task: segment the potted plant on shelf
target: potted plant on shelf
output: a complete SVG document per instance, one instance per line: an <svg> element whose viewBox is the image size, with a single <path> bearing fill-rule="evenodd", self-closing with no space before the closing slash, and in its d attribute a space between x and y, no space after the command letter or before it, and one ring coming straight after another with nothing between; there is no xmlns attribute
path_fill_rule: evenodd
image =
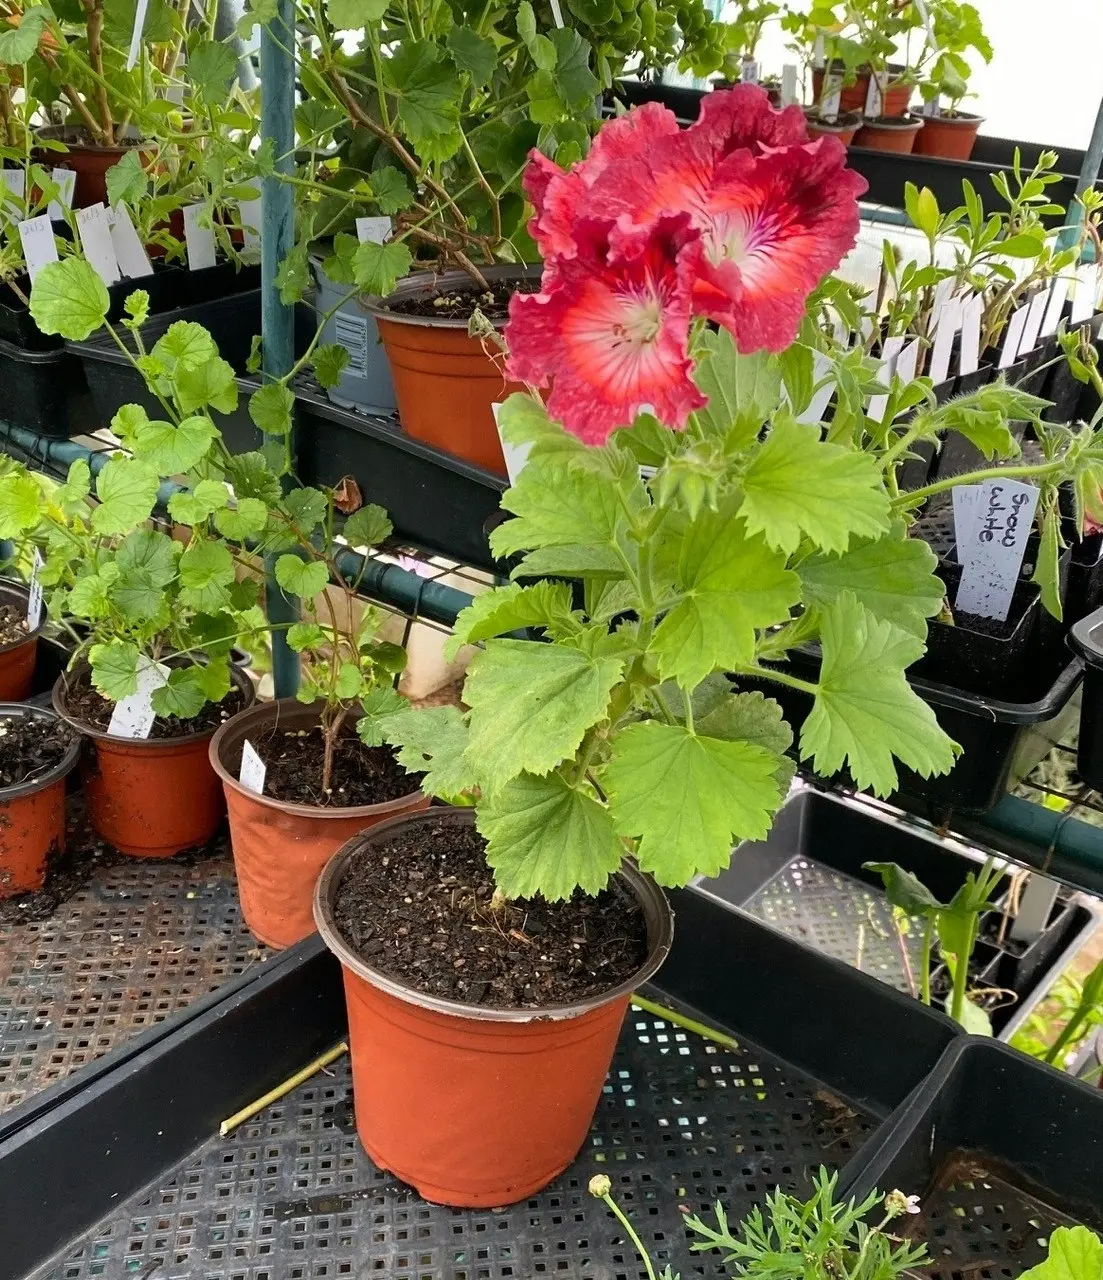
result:
<svg viewBox="0 0 1103 1280"><path fill-rule="evenodd" d="M783 15L783 7L772 0L757 0L756 3L744 5L735 19L721 23L725 50L721 76L713 81L714 88L726 88L738 83L759 83L767 90L772 106L782 107L780 81L776 76L763 78L757 58L757 52L767 24Z"/></svg>
<svg viewBox="0 0 1103 1280"><path fill-rule="evenodd" d="M917 135L914 150L918 154L965 161L970 158L983 117L962 111L961 103L969 93L968 85L972 70L965 55L971 50L989 64L993 55L992 47L983 29L978 11L972 4L949 0L933 0L929 8L932 40L925 47L925 58L917 69L920 93L923 100L924 129Z"/></svg>
<svg viewBox="0 0 1103 1280"><path fill-rule="evenodd" d="M4 563L0 583L0 703L18 702L30 696L37 655L38 641L46 622L40 600L33 605L30 585L10 575L17 565ZM41 488L22 466L0 453L0 541L9 542L20 536L27 522L35 517L42 499Z"/></svg>
<svg viewBox="0 0 1103 1280"><path fill-rule="evenodd" d="M950 770L957 750L904 677L942 600L930 553L895 519L891 461L863 448L854 431L826 440L821 424L797 421L803 360L778 357L797 338L809 293L855 241L862 180L845 169L845 151L834 139L804 140L799 112L773 113L761 89L741 85L685 132L648 109L607 127L585 161L564 173L535 158L536 235L546 261L541 294L514 297L506 336L510 374L551 394L513 394L501 411L505 438L531 451L503 506L513 516L491 535L496 555L519 558L510 585L488 592L458 617L453 643L481 642L457 707L396 713L383 728L427 792L470 805L395 818L348 842L324 871L315 897L318 928L344 965L359 1131L371 1158L435 1200L478 1207L523 1199L567 1167L584 1139L630 995L661 963L670 941L670 913L655 882L677 885L726 866L734 840L766 831L791 781L790 733L777 702L745 687L763 674L814 697L800 750L823 773L848 765L861 785L886 794L896 785L896 759L926 775ZM825 666L815 682L764 665L796 635L821 639ZM743 236L782 224L786 231L763 241L753 274L744 271ZM869 561L894 566L891 599L858 568ZM735 240L726 211L736 203L748 213ZM528 626L543 630L545 644L511 637Z"/></svg>

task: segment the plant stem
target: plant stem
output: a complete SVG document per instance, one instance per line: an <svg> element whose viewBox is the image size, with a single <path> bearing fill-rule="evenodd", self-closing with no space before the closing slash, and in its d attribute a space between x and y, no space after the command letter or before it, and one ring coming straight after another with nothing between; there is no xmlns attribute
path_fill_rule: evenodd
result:
<svg viewBox="0 0 1103 1280"><path fill-rule="evenodd" d="M325 745L323 767L322 786L323 794L328 795L331 789L334 756L338 735L348 713L348 708L341 707L336 715L330 723L324 725L323 729Z"/></svg>
<svg viewBox="0 0 1103 1280"><path fill-rule="evenodd" d="M627 1217L622 1211L610 1194L606 1193L602 1198L625 1229L644 1264L647 1272L648 1280L657 1280L654 1268L648 1253L640 1238Z"/></svg>
<svg viewBox="0 0 1103 1280"><path fill-rule="evenodd" d="M1025 465L1001 468L992 467L984 470L948 478L922 488L908 492L894 501L894 506L906 505L910 507L917 506L930 497L958 486L983 483L993 479L1042 477L1060 472L1064 466L1062 459L1040 465Z"/></svg>
<svg viewBox="0 0 1103 1280"><path fill-rule="evenodd" d="M951 1018L960 1023L965 1000L966 989L968 977L968 963L972 953L976 932L977 918L974 913L970 919L968 938L968 943L963 955L956 957L951 1009Z"/></svg>
<svg viewBox="0 0 1103 1280"><path fill-rule="evenodd" d="M927 919L924 933L921 957L921 1000L926 1006L931 1006L931 967L933 940L935 921L933 916Z"/></svg>

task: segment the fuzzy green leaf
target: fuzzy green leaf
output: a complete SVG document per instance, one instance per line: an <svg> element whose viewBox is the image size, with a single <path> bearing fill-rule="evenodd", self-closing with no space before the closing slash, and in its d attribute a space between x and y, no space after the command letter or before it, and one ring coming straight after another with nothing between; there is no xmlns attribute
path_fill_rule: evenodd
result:
<svg viewBox="0 0 1103 1280"><path fill-rule="evenodd" d="M282 496L279 479L268 464L266 456L257 450L233 456L227 464L227 477L239 497L256 497L271 506L278 504Z"/></svg>
<svg viewBox="0 0 1103 1280"><path fill-rule="evenodd" d="M799 424L787 417L777 417L763 446L752 457L743 478L744 500L741 512L750 533L762 533L770 545L791 554L805 535L823 551L845 552L852 537L878 537L889 528L889 503L876 457L821 441L817 426Z"/></svg>
<svg viewBox="0 0 1103 1280"><path fill-rule="evenodd" d="M42 267L33 282L30 299L30 312L39 329L45 334L58 335L69 341L83 341L104 324L110 305L110 297L102 278L86 260L72 256Z"/></svg>
<svg viewBox="0 0 1103 1280"><path fill-rule="evenodd" d="M31 529L38 523L43 504L43 494L34 478L28 474L16 471L0 477L0 538L7 539L18 538Z"/></svg>
<svg viewBox="0 0 1103 1280"><path fill-rule="evenodd" d="M377 504L367 504L353 513L346 519L342 532L349 545L355 547L375 547L384 542L393 533L393 526L385 510Z"/></svg>
<svg viewBox="0 0 1103 1280"><path fill-rule="evenodd" d="M885 895L890 904L911 917L926 917L941 908L941 904L917 877L895 863L881 862L867 862L862 864L864 869L879 874L884 885Z"/></svg>
<svg viewBox="0 0 1103 1280"><path fill-rule="evenodd" d="M696 717L696 732L714 738L747 742L761 747L775 755L779 761L774 773L781 795L786 795L796 770L795 763L786 755L793 743L793 731L784 719L781 705L757 691L732 694L728 682L724 679L727 690L722 697ZM694 691L693 702L696 711L698 694L703 686Z"/></svg>
<svg viewBox="0 0 1103 1280"><path fill-rule="evenodd" d="M404 39L384 64L386 81L397 97L397 116L401 128L424 158L440 162L447 159L459 149L463 139L458 128L462 85L453 62L438 44L428 40Z"/></svg>
<svg viewBox="0 0 1103 1280"><path fill-rule="evenodd" d="M523 641L494 639L471 660L463 694L471 710L469 758L487 790L493 791L521 773L546 774L576 751L587 729L605 716L610 692L621 676L623 661L614 657L594 657L575 649Z"/></svg>
<svg viewBox="0 0 1103 1280"><path fill-rule="evenodd" d="M201 480L193 490L175 493L168 500L167 509L173 520L185 525L192 526L206 518L214 512L227 506L229 501L229 492L223 481Z"/></svg>
<svg viewBox="0 0 1103 1280"><path fill-rule="evenodd" d="M214 524L219 533L235 542L243 542L248 539L260 537L266 528L268 517L268 510L264 503L254 498L239 498L233 507L227 506L216 511L214 515Z"/></svg>
<svg viewBox="0 0 1103 1280"><path fill-rule="evenodd" d="M328 634L318 623L296 623L290 626L287 632L287 645L293 651L299 653L312 649L316 649L325 644L328 638Z"/></svg>
<svg viewBox="0 0 1103 1280"><path fill-rule="evenodd" d="M733 841L764 838L783 796L775 776L780 757L756 744L701 736L681 726L649 721L628 726L614 738L611 757L602 775L617 830L622 836L638 838L638 863L663 885L686 885L696 874L715 875L729 864Z"/></svg>
<svg viewBox="0 0 1103 1280"><path fill-rule="evenodd" d="M285 554L278 558L275 565L275 576L278 584L283 590L304 598L311 598L325 589L329 579L325 564L317 561L305 561L293 554Z"/></svg>
<svg viewBox="0 0 1103 1280"><path fill-rule="evenodd" d="M453 662L459 649L465 644L473 644L517 629L536 626L546 627L555 622L569 619L572 606L572 593L568 583L543 581L529 586L511 585L494 589L479 596L457 616L452 635L445 647L445 658Z"/></svg>
<svg viewBox="0 0 1103 1280"><path fill-rule="evenodd" d="M372 241L364 241L358 245L353 262L356 286L363 292L383 298L392 293L398 280L408 274L413 261L409 248L402 241L392 241L382 244Z"/></svg>
<svg viewBox="0 0 1103 1280"><path fill-rule="evenodd" d="M163 716L174 716L184 719L192 718L200 712L208 700L203 684L202 670L198 665L171 669L165 684L154 690L151 696L151 705L156 715Z"/></svg>
<svg viewBox="0 0 1103 1280"><path fill-rule="evenodd" d="M555 69L551 72L560 97L567 106L577 110L591 107L602 86L590 67L592 47L572 26L554 28L548 36L556 52Z"/></svg>
<svg viewBox="0 0 1103 1280"><path fill-rule="evenodd" d="M359 30L372 23L381 21L387 10L387 0L326 0L326 14L333 27L337 30Z"/></svg>
<svg viewBox="0 0 1103 1280"><path fill-rule="evenodd" d="M120 202L135 206L145 199L148 191L149 181L142 163L142 152L135 148L126 152L120 161L107 170L105 177L109 205L113 207ZM192 67L189 61L189 74Z"/></svg>
<svg viewBox="0 0 1103 1280"><path fill-rule="evenodd" d="M283 436L291 429L294 404L294 395L286 386L278 382L272 382L261 387L250 397L248 408L251 420L264 434Z"/></svg>
<svg viewBox="0 0 1103 1280"><path fill-rule="evenodd" d="M407 209L413 201L414 195L403 173L393 167L388 166L372 172L370 181L372 197L381 215L392 215Z"/></svg>
<svg viewBox="0 0 1103 1280"><path fill-rule="evenodd" d="M397 759L407 771L426 774L420 787L425 792L449 801L478 786L475 774L465 755L469 737L463 714L453 705L419 710L405 710L389 718L386 728L386 740L397 748Z"/></svg>
<svg viewBox="0 0 1103 1280"><path fill-rule="evenodd" d="M142 656L137 646L128 642L92 644L89 654L93 686L104 696L116 702L136 692L138 687L137 676L139 664Z"/></svg>
<svg viewBox="0 0 1103 1280"><path fill-rule="evenodd" d="M213 40L203 40L189 50L187 62L187 79L196 91L211 101L216 101L224 96L238 69L237 55L229 44Z"/></svg>
<svg viewBox="0 0 1103 1280"><path fill-rule="evenodd" d="M345 662L340 665L333 687L334 697L346 701L359 696L364 680L360 667L355 663Z"/></svg>
<svg viewBox="0 0 1103 1280"><path fill-rule="evenodd" d="M190 413L209 406L225 414L231 413L237 407L239 394L232 365L220 358L213 358L197 366L177 367L173 375L177 401L181 412Z"/></svg>
<svg viewBox="0 0 1103 1280"><path fill-rule="evenodd" d="M338 385L342 374L349 364L350 358L347 348L338 344L320 344L316 349L313 358L313 368L316 379L325 389L332 389Z"/></svg>
<svg viewBox="0 0 1103 1280"><path fill-rule="evenodd" d="M326 517L328 505L326 496L321 490L309 487L299 487L289 491L284 500L284 507L302 535L309 536L323 521Z"/></svg>
<svg viewBox="0 0 1103 1280"><path fill-rule="evenodd" d="M119 544L114 561L122 576L137 571L145 572L153 584L159 588L166 586L177 576L178 561L182 551L180 544L165 534L154 530L142 528L131 533Z"/></svg>
<svg viewBox="0 0 1103 1280"><path fill-rule="evenodd" d="M1058 1227L1050 1234L1047 1259L1022 1273L1019 1280L1099 1280L1103 1273L1103 1243L1097 1235L1081 1224L1073 1227Z"/></svg>
<svg viewBox="0 0 1103 1280"><path fill-rule="evenodd" d="M234 581L234 563L229 549L221 543L205 540L192 543L180 556L180 597L183 603L199 611L215 614L229 605L228 587Z"/></svg>
<svg viewBox="0 0 1103 1280"><path fill-rule="evenodd" d="M145 463L124 458L112 458L99 473L96 482L96 490L100 505L93 510L91 521L93 529L99 534L119 534L128 532L148 519L156 502L159 485L159 475Z"/></svg>
<svg viewBox="0 0 1103 1280"><path fill-rule="evenodd" d="M165 333L153 346L149 355L171 375L185 368L198 368L218 356L217 348L212 337L202 325L188 321L177 321L172 324Z"/></svg>
<svg viewBox="0 0 1103 1280"><path fill-rule="evenodd" d="M848 591L823 610L821 629L822 667L813 707L800 735L802 758L813 758L815 770L826 777L847 765L859 788L887 796L898 786L894 756L925 778L951 770L959 749L940 728L930 707L913 692L905 678L905 669L923 653L923 641L888 623L877 619Z"/></svg>
<svg viewBox="0 0 1103 1280"><path fill-rule="evenodd" d="M67 607L68 612L79 619L94 621L107 617L111 613L112 603L111 594L120 572L116 564L110 562L101 566L98 571L79 577L68 594Z"/></svg>
<svg viewBox="0 0 1103 1280"><path fill-rule="evenodd" d="M10 27L6 25L0 35L0 64L7 66L16 66L28 62L37 51L39 41L46 27L49 11L45 5L28 8L22 13L18 26Z"/></svg>
<svg viewBox="0 0 1103 1280"><path fill-rule="evenodd" d="M446 41L453 60L459 70L468 72L474 85L485 85L491 78L497 65L497 51L493 41L481 35L470 26L454 25L449 32Z"/></svg>
<svg viewBox="0 0 1103 1280"><path fill-rule="evenodd" d="M187 472L205 458L217 433L210 420L200 414L185 418L178 426L166 421L148 422L138 427L133 438L134 456L154 469L159 475L171 476Z"/></svg>
<svg viewBox="0 0 1103 1280"><path fill-rule="evenodd" d="M728 447L734 451L748 447L755 441L763 425L781 402L781 373L777 358L765 351L742 354L737 351L734 340L726 328L715 332L706 332L700 340L705 352L698 361L694 377L698 387L709 399L709 405L696 415L706 427L727 441Z"/></svg>
<svg viewBox="0 0 1103 1280"><path fill-rule="evenodd" d="M495 874L496 883L506 897L523 899L539 894L549 901L568 899L577 888L590 895L600 892L622 861L624 851L607 810L587 792L570 786L558 773L540 777L525 773L515 778L491 798L483 797L476 809L476 826L487 841L486 857Z"/></svg>
<svg viewBox="0 0 1103 1280"><path fill-rule="evenodd" d="M380 746L386 742L391 718L409 707L408 701L389 685L377 683L366 687L360 695L360 705L362 712L356 723L356 731L362 742L369 746Z"/></svg>

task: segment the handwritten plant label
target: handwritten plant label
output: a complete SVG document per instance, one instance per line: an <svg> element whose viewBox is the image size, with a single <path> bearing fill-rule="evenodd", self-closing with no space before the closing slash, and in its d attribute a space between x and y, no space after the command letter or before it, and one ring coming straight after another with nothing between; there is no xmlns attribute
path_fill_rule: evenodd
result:
<svg viewBox="0 0 1103 1280"><path fill-rule="evenodd" d="M956 486L952 491L954 525L958 562L964 566L966 557L977 542L975 536L977 515L981 496L982 484Z"/></svg>
<svg viewBox="0 0 1103 1280"><path fill-rule="evenodd" d="M511 485L516 484L518 477L528 460L531 449L531 444L516 445L509 442L503 436L500 423L500 412L502 405L494 402L491 407L499 437L509 480Z"/></svg>
<svg viewBox="0 0 1103 1280"><path fill-rule="evenodd" d="M243 743L242 757L239 772L239 781L243 787L258 795L263 794L266 774L266 765L250 742L246 739Z"/></svg>
<svg viewBox="0 0 1103 1280"><path fill-rule="evenodd" d="M744 56L741 61L740 79L742 83L751 84L757 84L759 81L759 68L757 60L752 56Z"/></svg>
<svg viewBox="0 0 1103 1280"><path fill-rule="evenodd" d="M358 241L363 242L385 243L392 233L392 223L389 217L375 216L377 217L359 217L355 219Z"/></svg>
<svg viewBox="0 0 1103 1280"><path fill-rule="evenodd" d="M52 225L48 214L43 214L19 223L19 233L27 268L32 284L41 268L59 260Z"/></svg>
<svg viewBox="0 0 1103 1280"><path fill-rule="evenodd" d="M796 64L783 64L781 72L781 86L780 91L781 103L783 107L795 104L797 99L798 68Z"/></svg>
<svg viewBox="0 0 1103 1280"><path fill-rule="evenodd" d="M199 225L199 217L204 208L204 204L193 204L182 209L189 271L193 271L213 267L216 261L216 245L213 227L209 225L205 227Z"/></svg>
<svg viewBox="0 0 1103 1280"><path fill-rule="evenodd" d="M39 575L45 563L37 547L32 550L32 570L29 585L28 605L26 619L28 630L32 632L38 628L41 619L43 596L43 591Z"/></svg>
<svg viewBox="0 0 1103 1280"><path fill-rule="evenodd" d="M834 74L825 76L823 96L821 100L821 116L828 121L833 121L837 119L841 104L842 80L841 76Z"/></svg>
<svg viewBox="0 0 1103 1280"><path fill-rule="evenodd" d="M107 210L101 201L76 212L79 235L86 259L107 285L116 284L121 277L111 233L111 228Z"/></svg>
<svg viewBox="0 0 1103 1280"><path fill-rule="evenodd" d="M963 306L959 369L962 375L974 374L979 369L981 321L984 309L984 300L982 295L973 295Z"/></svg>
<svg viewBox="0 0 1103 1280"><path fill-rule="evenodd" d="M58 221L64 219L64 210L71 209L76 179L76 171L64 168L53 168L50 175L52 181L59 187L58 199L50 201L47 211L51 220Z"/></svg>
<svg viewBox="0 0 1103 1280"><path fill-rule="evenodd" d="M881 83L877 74L870 74L864 109L864 116L869 119L879 119L883 114L883 96Z"/></svg>
<svg viewBox="0 0 1103 1280"><path fill-rule="evenodd" d="M963 570L954 606L964 613L1006 621L1031 530L1040 491L1034 486L1011 479L986 481L982 486L970 538L958 548Z"/></svg>
<svg viewBox="0 0 1103 1280"><path fill-rule="evenodd" d="M120 201L111 212L110 228L111 238L119 268L123 275L128 278L140 278L153 274L153 267L135 228L128 208Z"/></svg>
<svg viewBox="0 0 1103 1280"><path fill-rule="evenodd" d="M937 94L935 97L922 103L919 108L919 114L925 117L932 118L938 118L941 113L940 98Z"/></svg>
<svg viewBox="0 0 1103 1280"><path fill-rule="evenodd" d="M153 693L167 683L170 672L168 666L153 661L143 655L139 662L137 674L137 689L135 693L123 698L115 705L107 731L114 736L130 738L148 738L156 718L151 701Z"/></svg>

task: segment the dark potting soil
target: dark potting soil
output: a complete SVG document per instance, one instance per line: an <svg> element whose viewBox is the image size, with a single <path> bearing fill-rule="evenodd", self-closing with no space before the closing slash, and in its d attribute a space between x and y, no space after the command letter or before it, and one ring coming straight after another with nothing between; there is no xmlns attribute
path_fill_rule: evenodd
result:
<svg viewBox="0 0 1103 1280"><path fill-rule="evenodd" d="M1 716L0 721L0 789L17 786L28 781L33 782L61 762L72 743L73 730L63 722L44 716Z"/></svg>
<svg viewBox="0 0 1103 1280"><path fill-rule="evenodd" d="M228 719L245 707L245 695L235 686L220 703L208 703L196 717L184 719L175 716L157 717L148 736L152 739L168 739L216 730ZM69 683L66 692L66 707L70 716L81 723L103 731L108 730L115 704L94 689L88 672L82 672Z"/></svg>
<svg viewBox="0 0 1103 1280"><path fill-rule="evenodd" d="M483 291L473 284L436 292L428 296L398 300L388 304L388 309L400 314L455 320L471 318L477 308L491 321L504 321L508 316L509 300L514 293L534 293L540 290L540 279L517 279L504 283L493 283L489 291Z"/></svg>
<svg viewBox="0 0 1103 1280"><path fill-rule="evenodd" d="M9 604L0 604L0 646L15 643L26 638L28 634L28 630L26 618L26 610Z"/></svg>
<svg viewBox="0 0 1103 1280"><path fill-rule="evenodd" d="M353 807L382 803L408 795L417 790L423 775L408 773L397 761L390 747L366 747L353 733L342 736L335 751L330 795L322 792L324 741L320 728L300 731L287 731L275 727L256 739L252 744L266 765L265 794L282 801L321 807Z"/></svg>
<svg viewBox="0 0 1103 1280"><path fill-rule="evenodd" d="M1030 944L1020 940L1013 939L1010 934L1010 920L1005 928L1002 940L998 937L1003 917L1000 912L993 912L982 919L979 935L981 939L998 947L1005 953L1016 958L1021 958ZM1057 923L1065 909L1065 903L1059 899L1053 906L1046 926L1047 930Z"/></svg>
<svg viewBox="0 0 1103 1280"><path fill-rule="evenodd" d="M495 883L485 859L485 842L473 827L424 822L400 832L350 865L337 893L335 912L338 930L369 966L426 994L490 1008L539 1008L565 1004L600 994L630 979L646 960L648 949L644 911L619 881L592 899L578 892L570 901L518 900L492 906Z"/></svg>

